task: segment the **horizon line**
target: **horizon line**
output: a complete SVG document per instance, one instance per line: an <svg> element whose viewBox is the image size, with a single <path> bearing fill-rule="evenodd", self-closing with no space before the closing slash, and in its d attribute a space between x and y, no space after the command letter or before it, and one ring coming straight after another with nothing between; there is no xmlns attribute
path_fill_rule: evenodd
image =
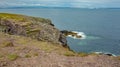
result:
<svg viewBox="0 0 120 67"><path fill-rule="evenodd" d="M14 7L0 7L0 9L12 9L19 8L17 9L24 8L72 8L85 9L120 9L120 7L60 7L54 6L56 7L48 6L16 6Z"/></svg>

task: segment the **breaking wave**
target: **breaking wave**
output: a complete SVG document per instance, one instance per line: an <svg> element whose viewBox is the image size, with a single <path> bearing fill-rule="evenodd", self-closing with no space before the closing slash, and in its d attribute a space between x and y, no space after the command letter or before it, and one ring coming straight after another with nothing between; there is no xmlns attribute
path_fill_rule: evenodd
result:
<svg viewBox="0 0 120 67"><path fill-rule="evenodd" d="M101 39L101 37L97 36L87 35L83 32L73 31L70 32L76 33L76 36L69 35L66 37L70 37L76 39L85 39L90 40Z"/></svg>
<svg viewBox="0 0 120 67"><path fill-rule="evenodd" d="M93 53L101 55L105 55L112 56L116 57L116 55L112 53L108 52L93 52Z"/></svg>
<svg viewBox="0 0 120 67"><path fill-rule="evenodd" d="M84 32L71 31L71 32L76 33L76 36L69 35L67 36L75 39L86 39L86 36ZM77 38L77 36L78 36L78 37Z"/></svg>

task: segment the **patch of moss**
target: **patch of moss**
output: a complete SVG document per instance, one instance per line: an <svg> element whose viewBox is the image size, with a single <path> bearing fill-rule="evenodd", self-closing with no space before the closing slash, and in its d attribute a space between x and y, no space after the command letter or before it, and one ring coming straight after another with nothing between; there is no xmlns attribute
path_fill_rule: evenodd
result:
<svg viewBox="0 0 120 67"><path fill-rule="evenodd" d="M2 47L13 47L14 46L12 42L8 41L2 43Z"/></svg>
<svg viewBox="0 0 120 67"><path fill-rule="evenodd" d="M28 53L23 57L28 58L34 57L39 55L37 52L31 51Z"/></svg>
<svg viewBox="0 0 120 67"><path fill-rule="evenodd" d="M19 56L16 54L9 54L8 53L7 58L12 61L16 60Z"/></svg>
<svg viewBox="0 0 120 67"><path fill-rule="evenodd" d="M81 52L77 54L79 55L77 56L84 57L90 55L87 53Z"/></svg>
<svg viewBox="0 0 120 67"><path fill-rule="evenodd" d="M70 51L67 51L63 54L66 56L75 56L76 54L75 53Z"/></svg>
<svg viewBox="0 0 120 67"><path fill-rule="evenodd" d="M29 54L27 54L26 53L25 58L28 58L33 57Z"/></svg>
<svg viewBox="0 0 120 67"><path fill-rule="evenodd" d="M41 49L49 53L53 51L57 50L55 45L47 43L48 42L44 42L44 43L38 45L40 49Z"/></svg>
<svg viewBox="0 0 120 67"><path fill-rule="evenodd" d="M10 19L17 22L14 23L16 23L20 22L18 23L23 22L25 22L21 24L24 26L25 26L29 24L30 24L35 21L36 23L40 22L45 23L47 23L47 19L36 17L27 16L23 15L15 14L4 13L0 13L0 18L4 19L5 20Z"/></svg>
<svg viewBox="0 0 120 67"><path fill-rule="evenodd" d="M36 56L40 55L37 53L32 54L35 56Z"/></svg>
<svg viewBox="0 0 120 67"><path fill-rule="evenodd" d="M41 30L39 28L36 28L36 29L27 30L27 34L32 34L33 35L34 33L38 33ZM32 33L33 33L33 34Z"/></svg>
<svg viewBox="0 0 120 67"><path fill-rule="evenodd" d="M0 59L4 56L0 54Z"/></svg>

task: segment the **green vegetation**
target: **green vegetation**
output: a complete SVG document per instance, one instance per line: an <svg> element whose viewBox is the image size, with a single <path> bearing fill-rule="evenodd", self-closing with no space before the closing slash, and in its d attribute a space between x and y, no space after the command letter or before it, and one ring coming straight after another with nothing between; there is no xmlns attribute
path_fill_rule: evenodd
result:
<svg viewBox="0 0 120 67"><path fill-rule="evenodd" d="M22 16L22 15L11 14L7 13L0 13L0 18L5 19L14 19L16 21L25 21L27 20L23 17Z"/></svg>
<svg viewBox="0 0 120 67"><path fill-rule="evenodd" d="M19 22L19 25L20 24L24 26L30 25L33 24L32 22L36 21L37 24L37 21L44 23L48 22L52 22L48 19L46 19L38 17L39 18L35 17L28 16L16 14L2 13L0 13L0 19L9 20L9 19L13 21L15 22L13 23L18 23ZM21 22L23 22L25 23L20 23Z"/></svg>
<svg viewBox="0 0 120 67"><path fill-rule="evenodd" d="M66 56L75 56L76 54L75 53L70 51L67 51L63 54Z"/></svg>
<svg viewBox="0 0 120 67"><path fill-rule="evenodd" d="M16 54L9 54L8 53L7 58L12 61L17 59L19 56Z"/></svg>
<svg viewBox="0 0 120 67"><path fill-rule="evenodd" d="M32 54L35 56L36 56L40 55L37 53Z"/></svg>
<svg viewBox="0 0 120 67"><path fill-rule="evenodd" d="M66 56L77 56L84 57L89 55L90 54L82 52L80 53L76 53L71 51L67 51L63 54Z"/></svg>
<svg viewBox="0 0 120 67"><path fill-rule="evenodd" d="M8 41L4 41L6 42L3 42L1 46L4 47L13 47L14 46L12 42Z"/></svg>
<svg viewBox="0 0 120 67"><path fill-rule="evenodd" d="M18 27L20 28L14 30L12 31L17 31L18 34L22 34L28 37L13 35L6 34L4 33L0 33L0 37L1 36L0 40L2 38L4 38L3 41L3 43L1 43L0 44L2 44L2 47L12 47L14 46L13 42L8 41L6 40L10 38L13 39L15 44L20 44L20 45L25 47L26 46L31 46L36 47L44 51L49 53L52 52L59 53L57 54L68 56L86 56L89 54L83 53L74 53L74 52L69 50L68 48L64 48L62 45L54 44L50 42L44 41L46 38L46 41L49 37L47 36L51 33L48 33L46 34L46 29L43 29L44 25L44 24L40 26L38 26L42 23L52 24L51 23L51 21L49 19L39 18L27 16L16 14L0 13L0 19L2 20L6 20L3 22L12 21L8 23L12 24L14 24L10 26L13 27L11 26L16 25L15 28ZM39 32L41 31L39 30L45 30L45 33L43 32L42 34L44 33L45 35L42 36L43 39L44 37L43 41L38 41L33 39L37 38L38 40L38 35L41 35ZM3 23L3 27L1 23L0 27L1 25L0 29L2 29L2 31L6 30L6 25L5 27ZM26 54L26 57L29 57L34 55L36 56L39 54L35 53L37 54L31 53L33 54ZM14 49L19 50L20 50L24 47L20 48L22 47L17 47ZM72 34L74 33L70 32L67 34L65 35L67 35L71 34L76 35L76 33ZM58 30L53 31L52 29L50 32L58 33L60 32L55 32ZM47 29L47 32L49 32L48 30L55 28L53 27L49 28L51 29ZM55 39L52 39L54 40L59 37L57 36L59 35L55 36ZM17 32L13 33L16 34L16 33ZM21 29L22 28L24 29ZM18 33L19 32L21 33Z"/></svg>
<svg viewBox="0 0 120 67"><path fill-rule="evenodd" d="M82 52L77 54L79 55L77 56L84 57L90 55L87 53Z"/></svg>
<svg viewBox="0 0 120 67"><path fill-rule="evenodd" d="M16 50L22 50L26 49L25 46L31 46L39 48L41 50L43 50L48 53L54 52L60 55L71 56L81 56L82 57L90 55L86 53L76 53L72 51L71 52L68 48L64 48L63 46L57 44L53 44L49 42L38 41L34 39L32 39L28 37L19 36L15 35L11 35L0 33L1 38L9 38L7 37L12 38L13 38L15 43L19 44L22 46L20 47L15 47ZM33 52L26 54L25 58L26 57L36 56L39 54L35 52Z"/></svg>
<svg viewBox="0 0 120 67"><path fill-rule="evenodd" d="M0 59L4 57L2 56L4 55L0 54Z"/></svg>
<svg viewBox="0 0 120 67"><path fill-rule="evenodd" d="M32 56L28 54L27 55L26 53L25 58L30 58Z"/></svg>
<svg viewBox="0 0 120 67"><path fill-rule="evenodd" d="M38 53L36 52L32 52L32 51L28 53L25 55L25 58L28 58L38 56Z"/></svg>

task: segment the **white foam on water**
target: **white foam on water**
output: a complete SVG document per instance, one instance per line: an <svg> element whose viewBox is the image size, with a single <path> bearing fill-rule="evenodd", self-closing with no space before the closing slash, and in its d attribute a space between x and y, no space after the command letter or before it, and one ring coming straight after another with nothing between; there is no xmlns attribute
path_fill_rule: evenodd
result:
<svg viewBox="0 0 120 67"><path fill-rule="evenodd" d="M85 33L83 32L72 31L72 32L77 33L78 36L80 36L82 37L78 39L85 39L86 37Z"/></svg>
<svg viewBox="0 0 120 67"><path fill-rule="evenodd" d="M79 38L75 36L69 35L67 36L70 37L74 39L85 39L90 40L101 39L101 37L93 36L87 36L84 32L72 31L71 32L76 33L78 34L76 35L81 37Z"/></svg>
<svg viewBox="0 0 120 67"><path fill-rule="evenodd" d="M77 36L81 36L81 38L77 38L76 36L69 35L67 36L75 39L85 39L86 37L85 33L83 32L72 31L73 33L77 33Z"/></svg>
<svg viewBox="0 0 120 67"><path fill-rule="evenodd" d="M93 53L100 54L106 54L104 55L109 54L110 54L115 57L116 57L116 55L112 53L108 52L95 52Z"/></svg>

